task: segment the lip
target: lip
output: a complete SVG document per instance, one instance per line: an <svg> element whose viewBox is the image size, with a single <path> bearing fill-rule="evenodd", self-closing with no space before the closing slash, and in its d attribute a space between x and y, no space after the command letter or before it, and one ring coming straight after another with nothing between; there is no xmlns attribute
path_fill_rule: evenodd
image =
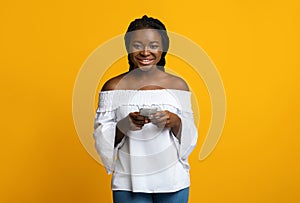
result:
<svg viewBox="0 0 300 203"><path fill-rule="evenodd" d="M151 58L137 58L137 61L142 65L147 65L151 64L154 60L153 58L149 59Z"/></svg>

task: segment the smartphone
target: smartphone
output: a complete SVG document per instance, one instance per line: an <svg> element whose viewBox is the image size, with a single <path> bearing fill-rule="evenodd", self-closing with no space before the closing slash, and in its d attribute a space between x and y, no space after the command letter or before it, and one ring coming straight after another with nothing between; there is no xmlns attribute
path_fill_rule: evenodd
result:
<svg viewBox="0 0 300 203"><path fill-rule="evenodd" d="M157 107L148 107L146 108L141 108L139 111L140 115L142 116L149 117L151 115L155 114L157 111L158 110Z"/></svg>

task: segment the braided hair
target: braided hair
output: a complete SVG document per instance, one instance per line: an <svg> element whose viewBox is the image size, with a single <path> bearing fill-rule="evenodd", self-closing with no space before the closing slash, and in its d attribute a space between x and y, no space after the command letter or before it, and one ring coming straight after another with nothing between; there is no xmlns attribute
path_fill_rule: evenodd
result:
<svg viewBox="0 0 300 203"><path fill-rule="evenodd" d="M163 71L165 70L164 67L166 63L165 57L169 48L169 37L168 37L165 25L160 21L157 19L144 15L143 17L139 19L135 19L135 20L131 22L124 37L126 49L128 54L129 71L133 70L134 69L134 65L130 58L129 44L130 44L131 33L134 31L144 29L154 29L158 31L161 37L163 46L163 50L160 61L157 64L157 68Z"/></svg>

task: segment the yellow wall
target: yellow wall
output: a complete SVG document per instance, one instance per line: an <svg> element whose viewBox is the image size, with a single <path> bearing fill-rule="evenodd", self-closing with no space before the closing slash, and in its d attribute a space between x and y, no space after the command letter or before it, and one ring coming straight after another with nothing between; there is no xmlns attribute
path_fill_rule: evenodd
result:
<svg viewBox="0 0 300 203"><path fill-rule="evenodd" d="M300 44L300 4L295 0L280 1L276 0L182 1L114 1L30 1L2 1L0 9L0 52L1 123L0 172L0 202L10 203L15 202L45 203L62 202L111 202L110 180L102 166L89 156L81 144L75 130L72 117L72 92L76 77L82 64L94 49L107 40L125 32L130 21L145 14L161 19L170 31L184 35L200 45L208 54L216 65L224 83L227 99L227 116L223 134L214 152L205 161L198 161L198 155L207 132L210 116L208 107L207 93L203 93L205 99L196 98L203 101L200 106L202 122L199 129L199 144L190 158L192 184L191 189L190 202L220 203L227 202L233 203L300 202L299 188L300 178L299 118L300 110L299 50ZM169 67L178 64L175 58L170 57Z"/></svg>

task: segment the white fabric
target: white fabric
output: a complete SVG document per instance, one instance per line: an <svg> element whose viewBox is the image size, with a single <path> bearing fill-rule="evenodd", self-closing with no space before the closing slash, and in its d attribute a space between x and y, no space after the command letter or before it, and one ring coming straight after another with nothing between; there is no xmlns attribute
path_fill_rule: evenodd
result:
<svg viewBox="0 0 300 203"><path fill-rule="evenodd" d="M194 123L193 114L191 107L191 93L187 91L168 89L161 89L157 90L122 90L104 91L100 92L99 103L95 118L95 128L94 132L95 146L100 156L106 170L109 174L113 172L112 185L112 190L126 190L136 192L173 192L188 187L190 183L188 157L196 145L197 139L197 130ZM143 126L142 130L134 131L129 131L120 143L114 148L114 144L116 128L116 123L125 117L131 112L139 111L141 107L154 106L162 110L167 110L176 114L181 118L182 125L181 136L181 142L175 137L169 128L161 129L150 123Z"/></svg>

